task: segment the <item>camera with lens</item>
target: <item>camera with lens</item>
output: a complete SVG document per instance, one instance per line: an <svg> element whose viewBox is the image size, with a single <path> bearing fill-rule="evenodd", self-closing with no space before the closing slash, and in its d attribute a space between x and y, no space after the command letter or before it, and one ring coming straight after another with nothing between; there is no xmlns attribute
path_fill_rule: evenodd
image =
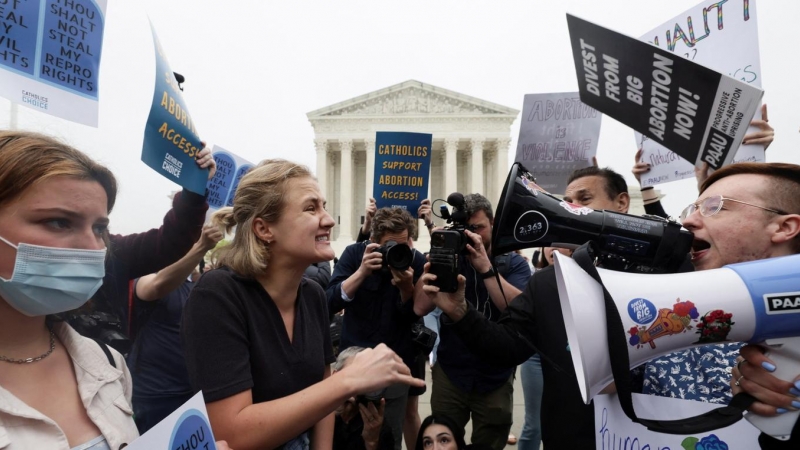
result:
<svg viewBox="0 0 800 450"><path fill-rule="evenodd" d="M381 399L383 398L386 392L386 387L384 389L363 394L356 396L356 402L362 404L367 405L372 402L376 408L379 408Z"/></svg>
<svg viewBox="0 0 800 450"><path fill-rule="evenodd" d="M429 272L438 276L432 284L440 288L441 292L455 292L458 287L457 279L460 268L461 255L466 251L466 246L470 241L464 231L470 228L467 224L468 217L465 208L464 196L457 192L449 195L446 202L454 208L450 213L445 205L441 205L441 217L445 219L449 225L443 229L434 231L431 235L431 247L429 255L430 268Z"/></svg>
<svg viewBox="0 0 800 450"><path fill-rule="evenodd" d="M380 269L381 273L387 274L390 273L390 268L400 271L406 271L412 264L414 257L413 252L409 246L405 244L400 244L395 241L391 240L388 241L382 246L374 250L382 255L382 268Z"/></svg>
<svg viewBox="0 0 800 450"><path fill-rule="evenodd" d="M419 354L427 355L430 354L434 347L438 334L421 323L416 323L411 327L412 342Z"/></svg>
<svg viewBox="0 0 800 450"><path fill-rule="evenodd" d="M89 313L70 313L61 315L62 319L66 321L81 335L94 339L107 345L118 351L123 355L127 355L131 349L131 341L123 332L123 324L115 315L99 311L94 311Z"/></svg>

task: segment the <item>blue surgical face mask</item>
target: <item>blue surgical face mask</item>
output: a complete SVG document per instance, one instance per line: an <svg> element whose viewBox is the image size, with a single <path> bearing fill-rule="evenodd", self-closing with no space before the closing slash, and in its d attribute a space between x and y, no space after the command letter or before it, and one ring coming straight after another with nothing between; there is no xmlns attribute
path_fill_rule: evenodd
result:
<svg viewBox="0 0 800 450"><path fill-rule="evenodd" d="M11 278L7 280L0 277L0 294L7 303L23 314L33 317L58 313L75 309L86 303L102 284L105 273L105 262L106 250L90 250L47 247L21 243L17 246L0 236L0 240L17 250L14 270Z"/></svg>

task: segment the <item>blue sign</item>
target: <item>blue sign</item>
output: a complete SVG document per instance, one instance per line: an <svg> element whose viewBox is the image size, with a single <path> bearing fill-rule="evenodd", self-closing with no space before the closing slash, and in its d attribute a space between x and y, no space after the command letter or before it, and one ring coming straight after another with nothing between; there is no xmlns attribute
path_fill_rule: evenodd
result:
<svg viewBox="0 0 800 450"><path fill-rule="evenodd" d="M196 409L192 409L185 412L178 420L174 429L170 442L169 449L192 449L215 450L217 449L211 428L204 415Z"/></svg>
<svg viewBox="0 0 800 450"><path fill-rule="evenodd" d="M654 321L656 316L657 311L655 305L649 300L642 298L637 298L630 301L628 305L628 313L633 321L641 325L646 325Z"/></svg>
<svg viewBox="0 0 800 450"><path fill-rule="evenodd" d="M156 33L151 24L156 52L156 80L152 106L145 128L142 156L142 161L154 170L192 192L204 195L208 179L208 170L199 168L195 160L202 147L201 141L184 101L176 80L162 49Z"/></svg>
<svg viewBox="0 0 800 450"><path fill-rule="evenodd" d="M255 166L248 161L235 154L215 145L213 151L213 156L217 165L217 170L213 178L209 180L207 186L208 192L207 201L211 209L218 209L227 206L233 206L233 200L241 178Z"/></svg>
<svg viewBox="0 0 800 450"><path fill-rule="evenodd" d="M432 134L402 132L376 132L374 183L373 194L378 208L387 207L397 207L405 209L415 218L422 200L427 199L431 158Z"/></svg>

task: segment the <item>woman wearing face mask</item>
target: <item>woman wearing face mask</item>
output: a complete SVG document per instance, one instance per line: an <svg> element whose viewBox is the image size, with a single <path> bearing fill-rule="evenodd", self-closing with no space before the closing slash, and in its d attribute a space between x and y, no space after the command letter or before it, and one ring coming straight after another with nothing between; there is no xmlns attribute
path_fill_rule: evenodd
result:
<svg viewBox="0 0 800 450"><path fill-rule="evenodd" d="M330 449L333 441L334 412L346 399L361 393L377 391L391 384L400 382L423 387L424 382L413 378L401 359L384 345L362 351L341 371L331 376L330 364L334 361L325 291L317 284L302 277L309 264L333 259L334 254L329 241L334 221L325 209L325 200L318 184L306 167L284 160L265 160L243 177L238 186L232 208L220 209L211 220L229 230L236 226L236 234L229 246L220 249L219 268L204 275L193 290L185 307L182 325L182 340L191 382L195 390L203 390L214 435L226 439L236 450L269 448L312 449Z"/></svg>
<svg viewBox="0 0 800 450"><path fill-rule="evenodd" d="M55 449L116 449L138 437L130 406L130 375L120 354L111 350L115 369L99 344L79 335L67 324L49 319L48 315L77 308L86 303L102 283L106 250L104 239L107 233L108 215L115 202L116 180L109 170L75 149L41 135L19 132L2 132L0 136L0 448L11 450L40 448Z"/></svg>

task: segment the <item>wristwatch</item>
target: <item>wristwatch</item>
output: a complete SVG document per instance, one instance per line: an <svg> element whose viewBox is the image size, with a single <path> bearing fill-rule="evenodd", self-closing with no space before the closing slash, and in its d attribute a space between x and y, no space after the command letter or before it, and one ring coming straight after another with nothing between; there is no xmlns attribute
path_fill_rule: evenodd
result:
<svg viewBox="0 0 800 450"><path fill-rule="evenodd" d="M483 273L479 274L479 275L482 279L486 279L491 278L495 276L496 272L494 269L494 267L490 266L489 270Z"/></svg>

